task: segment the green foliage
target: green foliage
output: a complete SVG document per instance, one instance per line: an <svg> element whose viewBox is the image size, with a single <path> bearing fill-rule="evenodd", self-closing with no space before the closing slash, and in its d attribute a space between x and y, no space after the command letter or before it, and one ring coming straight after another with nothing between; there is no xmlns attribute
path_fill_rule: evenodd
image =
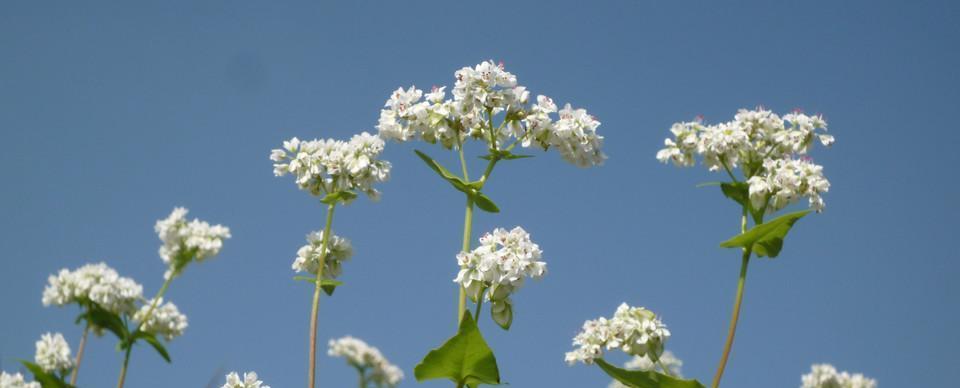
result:
<svg viewBox="0 0 960 388"><path fill-rule="evenodd" d="M66 382L65 382L63 378L55 374L46 372L38 364L23 360L19 361L34 375L34 381L40 383L42 388L75 388Z"/></svg>
<svg viewBox="0 0 960 388"><path fill-rule="evenodd" d="M86 305L86 311L77 318L77 321L85 320L89 326L99 328L105 329L109 331L122 341L129 336L129 331L121 317L111 312L104 309L95 303L91 302Z"/></svg>
<svg viewBox="0 0 960 388"><path fill-rule="evenodd" d="M513 312L512 303L508 300L501 302L503 305L502 309L498 311L494 310L494 306L491 306L491 317L502 329L507 330L511 327L513 319Z"/></svg>
<svg viewBox="0 0 960 388"><path fill-rule="evenodd" d="M789 213L764 223L755 226L751 229L720 244L721 247L730 248L740 247L748 249L762 257L766 256L772 258L776 257L782 248L785 237L796 221L808 214L810 210L798 211L800 212Z"/></svg>
<svg viewBox="0 0 960 388"><path fill-rule="evenodd" d="M535 157L533 155L515 154L507 150L490 150L491 153L487 155L479 156L479 158L490 161L495 159L500 160L511 160L529 158Z"/></svg>
<svg viewBox="0 0 960 388"><path fill-rule="evenodd" d="M351 191L339 191L333 193L327 194L320 202L328 205L332 205L338 203L348 204L348 203L357 198L357 194Z"/></svg>
<svg viewBox="0 0 960 388"><path fill-rule="evenodd" d="M719 184L724 195L749 210L754 222L758 224L762 223L762 219L765 209L755 209L752 204L749 197L749 185L744 182L728 182Z"/></svg>
<svg viewBox="0 0 960 388"><path fill-rule="evenodd" d="M442 178L452 185L455 189L464 193L476 204L479 209L493 213L499 213L500 210L494 202L480 191L482 187L482 182L467 182L449 171L438 162L419 150L415 150L415 153L435 172Z"/></svg>
<svg viewBox="0 0 960 388"><path fill-rule="evenodd" d="M642 371L622 369L612 365L601 358L594 361L603 371L616 380L627 386L635 388L705 388L705 386L695 380L685 380L669 376L665 374L653 371Z"/></svg>
<svg viewBox="0 0 960 388"><path fill-rule="evenodd" d="M414 369L414 374L417 381L446 378L461 386L477 387L481 384L496 385L500 384L499 372L494 354L483 338L473 318L469 312L464 312L457 334L448 340L440 347L430 351Z"/></svg>
<svg viewBox="0 0 960 388"><path fill-rule="evenodd" d="M154 334L141 331L137 331L132 337L132 342L134 343L138 340L142 340L146 342L153 347L160 356L168 363L172 362L169 354L162 343L156 338Z"/></svg>
<svg viewBox="0 0 960 388"><path fill-rule="evenodd" d="M333 280L329 279L323 279L321 282L321 288L328 296L332 296L335 290L335 288L344 284L342 281ZM304 281L312 284L316 284L316 277L312 276L298 275L299 276L294 276L294 280L300 281Z"/></svg>

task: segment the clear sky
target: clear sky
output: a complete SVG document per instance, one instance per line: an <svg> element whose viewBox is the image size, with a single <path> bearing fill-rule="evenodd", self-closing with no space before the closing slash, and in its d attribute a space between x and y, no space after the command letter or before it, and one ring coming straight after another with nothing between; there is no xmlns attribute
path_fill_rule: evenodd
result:
<svg viewBox="0 0 960 388"><path fill-rule="evenodd" d="M374 127L384 100L398 86L452 85L454 70L488 59L502 60L528 89L586 108L601 120L609 162L598 169L580 169L565 163L553 152L499 166L486 190L504 212L477 215L475 232L522 224L542 247L551 273L517 294L514 327L506 333L485 320L481 327L498 357L503 379L515 387L604 387L609 379L596 367L564 365L563 355L584 320L610 314L621 301L657 311L674 334L667 346L683 359L685 375L709 380L719 357L733 299L740 255L717 244L738 232L738 209L714 188L694 188L697 183L719 179L702 168L680 169L659 164L654 157L672 123L702 115L710 122L729 120L738 108L762 105L782 113L797 108L825 114L837 144L813 152L832 184L825 212L799 221L779 258L751 263L740 329L725 379L725 387L794 387L812 363L825 362L877 378L883 387L944 387L960 379L957 246L959 132L954 128L960 93L960 3L857 1L777 2L558 1L544 2L242 2L236 1L128 3L6 1L0 7L0 355L3 369L15 371L17 358L32 358L35 340L45 331L63 331L75 348L80 334L72 309L43 308L39 300L48 273L101 260L143 283L149 295L160 286L164 269L152 225L177 205L189 207L193 216L232 227L233 235L218 258L189 268L167 294L191 320L187 334L171 343L172 366L142 346L134 351L128 387L202 387L230 370L255 370L275 388L303 386L311 287L292 280L291 262L306 233L322 227L324 209L288 178L274 178L268 152L286 138L345 137ZM356 253L341 277L347 285L321 303L320 339L353 334L377 346L409 375L401 386L415 386L411 370L420 358L454 332L456 253L460 247L463 199L415 158L414 147L453 162L438 146L391 143L384 154L395 166L379 204L363 199L338 210L333 229L354 242ZM80 377L80 388L112 387L122 359L107 336L91 343ZM342 360L320 357L321 387L355 386L355 374Z"/></svg>

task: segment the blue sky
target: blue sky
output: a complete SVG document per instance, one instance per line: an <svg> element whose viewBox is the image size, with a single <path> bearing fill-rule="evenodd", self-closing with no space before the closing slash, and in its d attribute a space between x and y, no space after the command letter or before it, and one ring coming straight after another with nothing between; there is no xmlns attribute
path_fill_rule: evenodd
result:
<svg viewBox="0 0 960 388"><path fill-rule="evenodd" d="M171 343L172 366L143 347L134 352L128 387L200 387L229 370L255 370L275 388L303 385L311 288L291 280L290 264L306 233L322 227L324 209L288 178L274 178L268 154L286 138L345 137L363 130L373 131L384 99L398 86L452 85L454 70L488 59L502 60L528 89L583 107L600 118L609 161L601 168L579 170L552 153L499 166L486 190L504 212L477 215L474 231L522 225L542 247L551 273L517 294L514 328L504 333L485 320L482 327L500 362L502 377L514 387L604 387L608 380L596 367L567 367L562 359L582 321L610 313L623 301L657 311L674 334L667 346L683 359L685 375L709 380L719 357L735 289L739 256L717 244L738 231L738 210L714 189L693 186L717 178L701 168L683 170L658 164L654 157L671 123L702 115L710 122L728 120L738 108L762 105L783 113L796 108L825 114L838 143L812 154L832 183L825 212L799 221L779 258L751 263L740 329L725 379L725 387L795 387L812 362L827 362L877 378L884 387L952 385L959 377L958 249L954 245L958 205L956 108L960 97L960 29L957 2L670 2L648 1L574 2L286 2L47 3L11 0L0 5L0 242L0 361L4 370L14 370L17 358L32 358L34 341L45 331L63 331L75 347L80 332L69 309L43 308L39 299L48 273L102 259L155 292L164 273L152 224L176 206L190 207L192 216L231 226L234 235L217 259L189 268L167 294L191 318L187 334ZM352 334L377 346L409 375L401 386L415 386L411 369L424 354L454 332L456 254L460 245L463 199L417 160L412 149L423 149L447 163L454 160L437 146L393 143L384 152L395 168L378 204L362 199L338 211L333 229L353 241L357 255L345 266L344 287L321 304L320 339ZM81 388L114 385L121 359L107 336L91 343L80 377ZM354 386L354 371L324 354L318 371L322 387Z"/></svg>

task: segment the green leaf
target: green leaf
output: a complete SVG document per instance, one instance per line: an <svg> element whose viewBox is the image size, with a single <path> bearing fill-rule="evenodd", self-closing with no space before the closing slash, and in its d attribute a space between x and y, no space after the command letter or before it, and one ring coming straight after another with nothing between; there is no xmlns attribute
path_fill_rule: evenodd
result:
<svg viewBox="0 0 960 388"><path fill-rule="evenodd" d="M616 367L599 358L594 361L601 369L611 377L627 386L635 388L705 388L704 385L695 380L685 380L676 378L654 371L646 371L628 370Z"/></svg>
<svg viewBox="0 0 960 388"><path fill-rule="evenodd" d="M714 181L710 182L706 182L698 184L694 187L699 188L713 186L719 186L723 184L723 182L717 181Z"/></svg>
<svg viewBox="0 0 960 388"><path fill-rule="evenodd" d="M336 287L340 286L344 284L342 281L333 280L329 279L325 279L321 281L321 288L328 296L332 296ZM310 276L300 275L298 276L294 276L294 280L300 281L304 281L312 284L316 284L316 276Z"/></svg>
<svg viewBox="0 0 960 388"><path fill-rule="evenodd" d="M19 361L34 375L34 381L39 382L42 388L73 388L73 387L54 374L46 372L37 364L24 360Z"/></svg>
<svg viewBox="0 0 960 388"><path fill-rule="evenodd" d="M479 209L492 213L499 213L500 210L497 206L490 198L479 192L472 196L475 203Z"/></svg>
<svg viewBox="0 0 960 388"><path fill-rule="evenodd" d="M760 257L766 256L773 258L777 256L782 248L785 237L796 221L811 212L810 210L798 211L800 212L789 213L764 223L755 226L751 229L720 244L721 247L730 248L740 247L750 249Z"/></svg>
<svg viewBox="0 0 960 388"><path fill-rule="evenodd" d="M475 388L478 384L500 385L500 379L496 360L492 351L484 340L473 318L469 312L465 312L456 335L449 339L440 347L430 351L414 369L414 374L417 381L446 378L459 385L464 384Z"/></svg>
<svg viewBox="0 0 960 388"><path fill-rule="evenodd" d="M340 202L346 204L357 198L357 194L351 191L340 191L328 194L319 202L330 205Z"/></svg>
<svg viewBox="0 0 960 388"><path fill-rule="evenodd" d="M156 338L154 334L140 331L136 334L134 338L142 339L154 348L161 357L168 363L172 362L169 354L162 343Z"/></svg>
<svg viewBox="0 0 960 388"><path fill-rule="evenodd" d="M513 318L512 303L509 299L498 303L491 303L491 307L490 309L492 318L503 330L509 330L512 324Z"/></svg>
<svg viewBox="0 0 960 388"><path fill-rule="evenodd" d="M726 197L733 200L742 206L748 209L755 223L760 224L762 220L763 213L762 209L754 209L751 201L749 197L749 185L745 182L728 182L720 184L721 190Z"/></svg>
<svg viewBox="0 0 960 388"><path fill-rule="evenodd" d="M106 329L114 334L122 341L128 337L129 332L121 317L104 309L95 303L91 303L85 315L85 318L91 326L93 326Z"/></svg>
<svg viewBox="0 0 960 388"><path fill-rule="evenodd" d="M495 158L499 160L513 160L517 159L530 158L535 157L532 155L518 154L514 154L507 150L495 151L491 150L491 154L479 156L480 159L488 160L492 160Z"/></svg>
<svg viewBox="0 0 960 388"><path fill-rule="evenodd" d="M456 176L444 167L438 162L419 150L415 150L415 153L434 171L444 179L446 180L458 190L468 194L472 194L474 190L471 189L468 183L463 181L460 177Z"/></svg>

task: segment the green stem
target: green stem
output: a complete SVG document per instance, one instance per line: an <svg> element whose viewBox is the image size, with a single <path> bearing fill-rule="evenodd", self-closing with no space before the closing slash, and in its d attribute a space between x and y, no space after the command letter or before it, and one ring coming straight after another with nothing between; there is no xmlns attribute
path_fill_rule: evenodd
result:
<svg viewBox="0 0 960 388"><path fill-rule="evenodd" d="M473 208L473 200L468 196L466 203L466 207L464 221L462 247L462 252L469 252L470 248L470 242L472 230ZM458 327L461 320L466 309L466 290L461 284L459 287L459 292L457 318Z"/></svg>
<svg viewBox="0 0 960 388"><path fill-rule="evenodd" d="M368 384L364 368L356 367L356 369L358 372L359 378L359 382L358 387L361 388L367 388Z"/></svg>
<svg viewBox="0 0 960 388"><path fill-rule="evenodd" d="M328 205L324 230L321 247L314 293L312 303L310 331L309 338L310 338L309 361L308 384L308 388L314 388L316 384L316 350L317 338L318 312L320 297L320 293L322 289L323 270L325 265L325 259L328 244L331 233L331 229L336 202Z"/></svg>
<svg viewBox="0 0 960 388"><path fill-rule="evenodd" d="M466 162L462 143L458 148L458 150L464 181L469 182L469 176Z"/></svg>
<svg viewBox="0 0 960 388"><path fill-rule="evenodd" d="M125 378L127 373L129 361L132 349L132 343L126 349L124 358L118 382L117 388L124 388Z"/></svg>
<svg viewBox="0 0 960 388"><path fill-rule="evenodd" d="M657 358L656 362L658 366L662 369L663 373L669 376L673 377L673 376L669 370L663 363L661 359Z"/></svg>
<svg viewBox="0 0 960 388"><path fill-rule="evenodd" d="M486 290L486 288L482 288L478 295L478 300L476 304L475 312L473 317L475 322L478 327L479 325L479 320L480 322L479 315L483 304L484 298L484 294Z"/></svg>
<svg viewBox="0 0 960 388"><path fill-rule="evenodd" d="M751 249L748 247L743 250L742 260L735 299L732 316L730 322L728 334L718 368L713 380L712 388L718 388L733 344L737 326L743 297L748 265L751 253ZM745 207L741 222L741 229L742 233L746 231L747 220L746 209Z"/></svg>
<svg viewBox="0 0 960 388"><path fill-rule="evenodd" d="M167 276L164 282L152 300L149 308L146 313L137 325L136 329L131 334L140 330L149 320L156 309L160 299L164 296L176 274L175 272L171 272L169 276ZM127 347L118 383L118 388L122 388L124 385L131 353L133 345L133 341L124 345Z"/></svg>
<svg viewBox="0 0 960 388"><path fill-rule="evenodd" d="M78 373L83 358L85 346L87 341L88 334L90 329L89 322L85 327L80 341L79 343L74 367L71 374L70 385L76 385L76 381L78 377Z"/></svg>

